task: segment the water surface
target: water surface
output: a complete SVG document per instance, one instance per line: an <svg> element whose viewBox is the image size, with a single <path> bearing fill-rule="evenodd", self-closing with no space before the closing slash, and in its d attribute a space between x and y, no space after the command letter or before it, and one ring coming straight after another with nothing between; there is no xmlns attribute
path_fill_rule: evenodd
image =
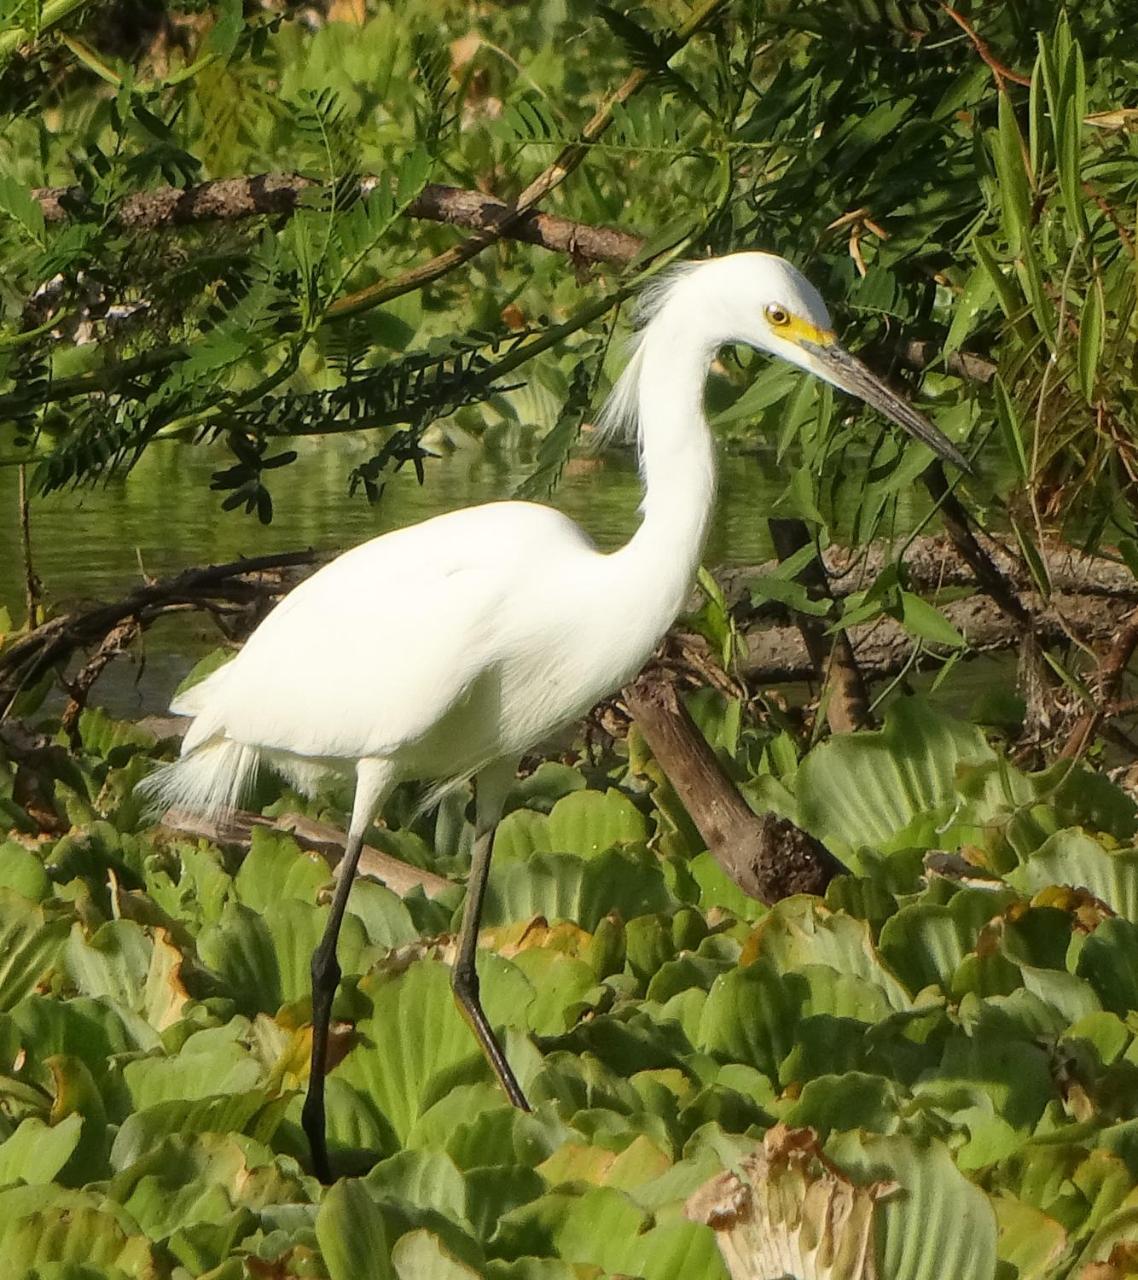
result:
<svg viewBox="0 0 1138 1280"><path fill-rule="evenodd" d="M461 449L427 461L425 483L420 486L410 469L393 475L377 505L347 493L346 475L368 452L367 442L349 437L299 442L300 456L294 464L269 476L274 502L274 522L266 528L242 511L222 511L223 495L209 490L210 474L227 460L223 451L173 442L152 446L133 471L93 488L61 492L32 500L33 563L55 608L116 599L146 576L162 577L192 566L305 548L334 552L443 511L512 496L534 467L531 459L486 448ZM705 558L709 565L757 563L773 556L765 520L785 484L772 452L722 452L720 491ZM176 684L195 659L218 642L217 632L202 615L178 615L151 629L138 659L113 663L96 690L96 699L117 715L140 715L163 708ZM641 486L631 454L609 454L572 460L550 501L578 522L602 549L618 547L636 528ZM0 601L15 621L23 619L23 575L16 521L16 472L0 467ZM910 525L926 510L923 493L911 495L898 513L899 525Z"/></svg>

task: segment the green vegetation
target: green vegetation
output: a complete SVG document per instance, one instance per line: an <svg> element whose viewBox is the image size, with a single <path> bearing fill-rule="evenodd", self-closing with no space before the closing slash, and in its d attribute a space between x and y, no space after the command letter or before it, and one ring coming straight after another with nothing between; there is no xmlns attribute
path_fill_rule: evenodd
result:
<svg viewBox="0 0 1138 1280"><path fill-rule="evenodd" d="M760 768L751 781L840 851L855 874L833 881L825 901L794 897L768 911L744 897L673 818L667 788L648 783L643 752L541 767L519 782L498 839L482 958L483 993L536 1110L527 1116L508 1107L452 1002L446 961L463 891L398 896L371 880L354 888L342 941L341 1058L328 1084L332 1156L346 1180L327 1193L308 1175L299 1115L308 1062L308 958L327 914L328 867L283 836L260 830L240 863L208 843L155 835L141 823L131 789L153 749L138 730L85 713L81 749L60 768L52 795L70 833L50 841L13 837L0 856L0 1086L3 1090L0 1220L9 1275L109 1276L556 1277L615 1275L723 1280L711 1229L684 1219L684 1201L774 1122L813 1128L840 1169L894 1178L907 1192L886 1200L878 1227L882 1274L901 1280L1073 1278L1133 1236L1138 1152L1138 849L1138 810L1117 788L1077 765L1024 774L991 748L980 730L904 700L880 732L826 742L776 777L779 743L747 743ZM449 877L462 871L473 836L460 792L438 814L375 836L384 849ZM737 708L703 699L705 730L736 749ZM297 807L296 797L264 795L269 813ZM6 793L7 821L34 826Z"/></svg>
<svg viewBox="0 0 1138 1280"><path fill-rule="evenodd" d="M1138 27L1125 0L949 6L929 0L783 0L611 7L587 0L472 6L453 0L331 0L310 6L0 0L0 465L31 491L27 601L0 599L0 1270L18 1280L254 1279L726 1280L714 1230L684 1214L692 1195L769 1143L755 1203L783 1265L840 1280L1123 1280L1138 1270L1138 809L1107 767L1131 766L1136 583ZM718 364L708 398L725 450L764 440L762 515L797 521L779 567L722 594L711 578L688 630L708 642L689 710L751 807L790 819L848 866L825 894L761 906L727 878L640 735L578 739L519 778L497 841L481 958L484 999L535 1110L509 1109L451 1001L448 971L473 836L463 789L427 816L400 790L370 843L426 874L404 897L367 878L352 889L328 1109L336 1185L313 1179L299 1120L311 1042L308 961L328 911L329 866L271 827L219 844L154 828L132 788L175 745L107 716L83 686L62 725L48 696L73 655L24 650L56 606L34 583L36 503L127 473L166 522L171 440L194 451L198 504L249 552L316 450L366 512L394 471L454 446L507 454L527 497L550 493L618 366L634 290L676 258L758 247L786 253L820 286L845 337L975 459L977 473L949 496L926 451L792 370L744 355ZM897 625L900 657L875 669L883 726L837 681L792 710L740 664L739 635L756 621L808 627L827 654L865 624ZM1020 651L1021 689L991 673L967 719L945 717L906 686L918 665L949 690L978 646L960 600L990 605ZM852 1197L870 1261L827 1261L837 1228L791 1222L824 1185ZM942 511L964 568L928 577L909 542L915 510L933 531ZM309 803L267 784L249 806L270 822L296 812L343 827L346 795ZM838 541L877 557L854 588L799 577ZM497 226L486 192L570 220L572 233ZM16 582L21 498L5 483L0 591ZM1092 551L1090 606L1075 610L1063 552ZM1007 544L994 580L960 547L984 528ZM864 731L827 738L837 707Z"/></svg>
<svg viewBox="0 0 1138 1280"><path fill-rule="evenodd" d="M630 14L583 2L491 8L472 25L465 5L381 5L358 26L226 5L156 11L141 45L125 11L96 6L75 31L72 6L15 6L25 31L50 28L24 57L7 38L0 143L0 409L8 420L1 459L27 459L44 488L126 467L154 442L176 434L227 442L233 459L215 478L230 500L267 517L295 436L376 428L351 479L374 497L388 468L417 458L417 437L430 421L451 415L480 432L495 424L549 432L534 492L549 486L599 386L620 297L670 255L763 246L798 259L836 306L841 327L894 361L897 341L927 344L921 390L940 427L975 446L995 434L1006 459L973 489L982 504L1007 497L1019 538L1033 544L1047 519L1060 514L1082 538L1131 536L1133 279L1133 108L1126 106L1138 41L1124 6L1105 0L1064 11L1050 0L1019 0L984 14L982 38L936 3L707 5L709 26L666 64L670 35L691 18L682 4ZM851 423L827 391L774 366L716 389L724 428L795 443L799 465L783 511L824 527L846 488L860 495L859 541L886 530L895 496L918 475L928 456L875 424ZM407 217L429 181L514 198L580 133L598 101L620 85L631 64L654 72L542 206L588 226L614 224L647 238L636 262L574 274L559 254L492 249L423 290L417 263L455 240L454 232ZM124 221L131 198L154 188L268 171L310 178L294 214L146 230ZM965 350L999 365L999 383L963 379L949 359ZM30 185L71 188L46 224Z"/></svg>

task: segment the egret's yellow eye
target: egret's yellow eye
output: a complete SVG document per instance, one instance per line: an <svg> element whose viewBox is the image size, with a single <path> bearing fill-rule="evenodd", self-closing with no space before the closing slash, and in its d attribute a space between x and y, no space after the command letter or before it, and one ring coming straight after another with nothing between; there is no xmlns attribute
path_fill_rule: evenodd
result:
<svg viewBox="0 0 1138 1280"><path fill-rule="evenodd" d="M772 326L779 327L784 327L790 323L790 315L786 308L779 304L769 304L765 309L765 314L768 321Z"/></svg>

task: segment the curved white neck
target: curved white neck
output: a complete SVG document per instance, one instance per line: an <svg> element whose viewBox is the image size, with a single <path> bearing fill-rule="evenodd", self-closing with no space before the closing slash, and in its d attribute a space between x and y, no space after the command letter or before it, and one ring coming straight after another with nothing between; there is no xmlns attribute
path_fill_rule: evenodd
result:
<svg viewBox="0 0 1138 1280"><path fill-rule="evenodd" d="M717 346L694 344L686 316L665 310L652 322L640 354L639 398L641 470L644 484L641 525L627 546L615 554L629 564L631 572L644 573L661 613L669 614L660 631L668 627L685 601L701 557L715 492L715 460L713 440L703 410L704 384Z"/></svg>

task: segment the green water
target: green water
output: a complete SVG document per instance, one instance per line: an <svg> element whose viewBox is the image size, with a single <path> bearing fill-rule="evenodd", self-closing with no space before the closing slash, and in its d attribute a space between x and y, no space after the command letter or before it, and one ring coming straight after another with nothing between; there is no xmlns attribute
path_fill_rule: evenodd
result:
<svg viewBox="0 0 1138 1280"><path fill-rule="evenodd" d="M376 507L347 493L346 475L367 453L366 442L347 437L299 443L300 458L273 477L274 521L266 528L241 511L223 512L220 494L209 490L209 476L225 458L224 453L173 442L151 448L132 472L100 486L33 499L31 515L34 567L55 610L115 599L138 583L142 574L158 578L191 566L229 561L242 556L308 548L334 552L440 512L510 496L533 469L532 459L478 447L427 460L425 482L421 487L410 470L394 475ZM192 661L217 643L217 632L202 615L188 614L168 618L149 632L140 653L113 663L98 685L94 697L117 715L137 715L160 710ZM773 556L764 518L778 499L783 482L772 453L723 453L720 469L720 491L706 555L708 565L756 563ZM608 455L572 461L551 500L606 550L622 544L636 528L640 485L632 455ZM16 621L23 618L23 571L18 541L15 469L0 467L0 602ZM914 497L912 510L897 513L901 525L917 519L925 506Z"/></svg>

